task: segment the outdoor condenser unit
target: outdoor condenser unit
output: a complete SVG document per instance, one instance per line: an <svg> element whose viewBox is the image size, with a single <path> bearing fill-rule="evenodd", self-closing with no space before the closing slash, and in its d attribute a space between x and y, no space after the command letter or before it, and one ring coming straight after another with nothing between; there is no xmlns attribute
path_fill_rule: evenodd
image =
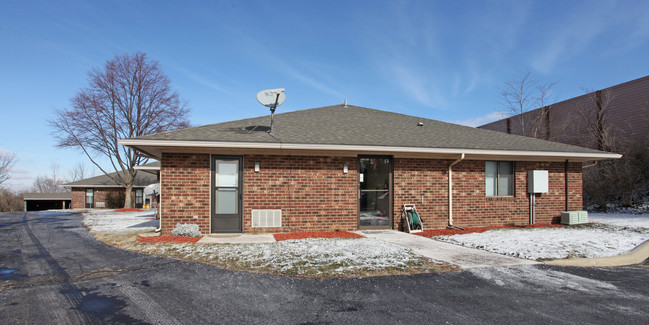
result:
<svg viewBox="0 0 649 325"><path fill-rule="evenodd" d="M561 219L561 223L563 224L570 225L583 224L587 224L588 222L588 215L587 211L568 211L566 212L562 212Z"/></svg>
<svg viewBox="0 0 649 325"><path fill-rule="evenodd" d="M540 170L532 170L528 172L528 193L530 193L530 224L535 224L535 193L547 193L549 190L549 180L548 171Z"/></svg>

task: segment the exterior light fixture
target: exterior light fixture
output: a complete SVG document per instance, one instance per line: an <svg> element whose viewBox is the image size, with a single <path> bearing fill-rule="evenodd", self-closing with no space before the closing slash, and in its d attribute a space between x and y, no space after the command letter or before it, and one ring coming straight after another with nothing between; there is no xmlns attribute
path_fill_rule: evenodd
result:
<svg viewBox="0 0 649 325"><path fill-rule="evenodd" d="M260 162L255 162L254 170L256 173L260 172Z"/></svg>
<svg viewBox="0 0 649 325"><path fill-rule="evenodd" d="M348 173L348 164L345 163L343 166L343 173L346 174Z"/></svg>

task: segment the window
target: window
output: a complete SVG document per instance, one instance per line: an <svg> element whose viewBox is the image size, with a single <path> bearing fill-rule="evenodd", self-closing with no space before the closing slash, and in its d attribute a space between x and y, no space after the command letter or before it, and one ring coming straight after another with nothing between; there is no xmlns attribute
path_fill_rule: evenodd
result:
<svg viewBox="0 0 649 325"><path fill-rule="evenodd" d="M93 189L86 189L85 204L85 208L94 208L94 194Z"/></svg>
<svg viewBox="0 0 649 325"><path fill-rule="evenodd" d="M486 181L486 196L512 196L514 193L514 183L513 162L493 161L486 161L485 167Z"/></svg>

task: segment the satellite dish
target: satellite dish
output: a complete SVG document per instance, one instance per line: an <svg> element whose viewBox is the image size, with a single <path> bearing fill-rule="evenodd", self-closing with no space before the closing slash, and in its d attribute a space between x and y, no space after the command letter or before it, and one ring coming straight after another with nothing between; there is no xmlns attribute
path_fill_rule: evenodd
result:
<svg viewBox="0 0 649 325"><path fill-rule="evenodd" d="M283 88L273 89L263 90L258 93L256 97L259 102L263 105L272 109L273 110L279 106L285 101L286 97L284 91L286 90Z"/></svg>
<svg viewBox="0 0 649 325"><path fill-rule="evenodd" d="M145 196L157 195L160 194L160 184L158 183L154 183L149 185L144 188L143 192Z"/></svg>
<svg viewBox="0 0 649 325"><path fill-rule="evenodd" d="M271 114L271 124L269 133L272 137L273 131L274 113L277 107L281 105L285 101L286 97L284 91L286 90L283 88L278 88L276 89L272 89L264 90L260 91L257 95L257 100L263 105L270 108Z"/></svg>

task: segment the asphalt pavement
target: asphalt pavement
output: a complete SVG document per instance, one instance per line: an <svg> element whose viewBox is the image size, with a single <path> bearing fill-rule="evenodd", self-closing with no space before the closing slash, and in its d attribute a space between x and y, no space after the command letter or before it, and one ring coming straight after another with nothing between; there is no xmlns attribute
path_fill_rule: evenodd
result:
<svg viewBox="0 0 649 325"><path fill-rule="evenodd" d="M343 324L438 323L462 324L471 323L563 323L606 324L610 323L643 324L649 323L649 286L647 282L649 270L645 265L609 268L580 268L540 265L526 265L476 268L448 273L320 280L230 271L207 265L150 256L120 250L96 241L82 225L80 214L54 212L38 213L0 213L0 318L3 324L310 324L339 323Z"/></svg>

